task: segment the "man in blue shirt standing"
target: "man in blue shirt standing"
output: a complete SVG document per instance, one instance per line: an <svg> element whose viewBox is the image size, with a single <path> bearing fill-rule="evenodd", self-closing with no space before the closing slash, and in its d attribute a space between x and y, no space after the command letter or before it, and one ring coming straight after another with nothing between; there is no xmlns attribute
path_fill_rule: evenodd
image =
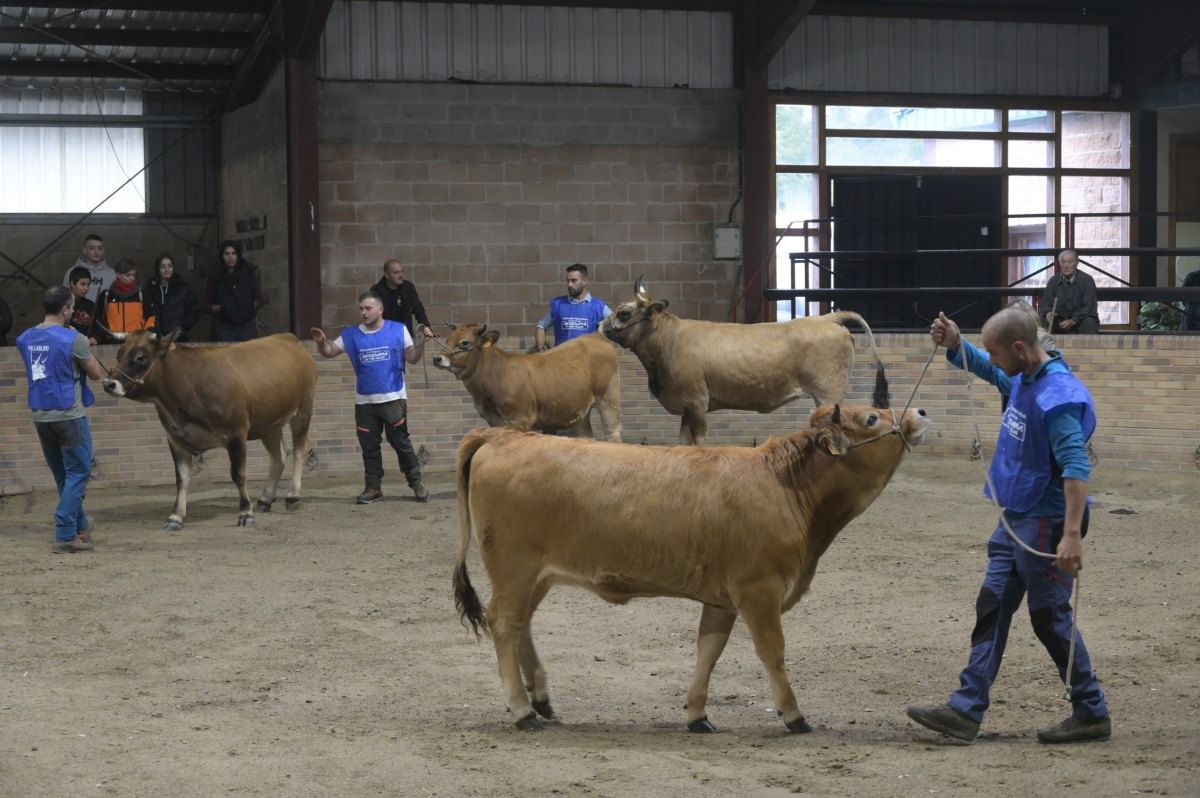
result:
<svg viewBox="0 0 1200 798"><path fill-rule="evenodd" d="M56 529L54 551L66 553L92 551L93 523L84 510L83 502L92 467L92 442L86 408L95 400L85 378L101 379L103 375L99 362L89 349L88 339L69 326L75 306L71 289L59 286L47 290L43 296L44 321L19 335L17 344L26 369L28 384L28 402L45 459L54 476L60 499L54 514Z"/></svg>
<svg viewBox="0 0 1200 798"><path fill-rule="evenodd" d="M546 342L546 330L553 329L555 338L554 345L558 346L570 339L595 332L602 320L611 314L611 309L601 301L591 296L587 289L588 281L588 270L586 265L576 263L566 268L567 282L567 295L557 297L551 301L547 314L536 323L535 340L537 352L548 349Z"/></svg>
<svg viewBox="0 0 1200 798"><path fill-rule="evenodd" d="M365 469L365 489L356 499L357 504L369 504L382 499L381 485L383 474L381 438L384 434L397 454L400 467L417 500L423 502L429 501L429 492L422 483L420 465L409 438L407 423L407 395L404 377L405 363L416 364L423 357L424 337L416 345L404 324L384 319L383 300L376 292L368 291L359 296L358 305L362 324L345 328L335 341L329 341L321 327L311 328L310 335L325 358L333 358L344 351L349 357L356 376L355 421Z"/></svg>
<svg viewBox="0 0 1200 798"><path fill-rule="evenodd" d="M1001 665L1011 619L1026 596L1033 629L1069 686L1073 712L1066 720L1038 731L1039 743L1061 743L1108 740L1112 730L1104 694L1078 632L1070 676L1065 675L1074 626L1070 602L1074 577L1083 565L1083 536L1087 529L1087 480L1091 473L1085 445L1097 425L1091 394L1058 355L1050 356L1039 344L1036 320L1016 308L1005 308L986 321L981 336L986 353L961 338L957 326L942 313L930 326L933 342L946 347L948 360L962 369L962 348L968 353L970 370L1009 397L988 475L1010 527L1024 543L1037 551L1056 554L1053 560L1031 554L1014 543L1000 524L988 542L988 567L976 604L977 617L968 664L959 676L961 685L944 705L910 706L906 714L919 724L969 744L974 739L990 702L989 692Z"/></svg>

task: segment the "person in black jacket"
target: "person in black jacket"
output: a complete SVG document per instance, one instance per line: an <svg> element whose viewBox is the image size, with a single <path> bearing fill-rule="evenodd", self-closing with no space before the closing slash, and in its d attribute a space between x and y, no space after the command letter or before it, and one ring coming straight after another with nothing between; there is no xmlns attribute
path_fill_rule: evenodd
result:
<svg viewBox="0 0 1200 798"><path fill-rule="evenodd" d="M154 271L144 290L144 295L147 305L147 316L153 316L156 321L155 330L161 335L166 335L177 329L181 331L176 341L190 341L189 331L198 322L200 315L199 302L191 285L176 272L172 256L164 251L155 260Z"/></svg>
<svg viewBox="0 0 1200 798"><path fill-rule="evenodd" d="M6 301L0 297L0 346L8 346L7 336L14 324L14 318L10 308Z"/></svg>
<svg viewBox="0 0 1200 798"><path fill-rule="evenodd" d="M1200 331L1200 302L1189 302L1185 304L1185 310L1183 319L1181 329L1187 331ZM1200 268L1191 272L1185 277L1182 287L1193 288L1200 287Z"/></svg>
<svg viewBox="0 0 1200 798"><path fill-rule="evenodd" d="M424 307L413 284L405 279L405 267L398 259L390 259L384 263L383 271L384 275L371 289L383 298L384 312L384 319L401 323L407 327L411 336L415 338L416 332L413 327L414 316L422 327L423 336L430 339L436 336L431 326Z"/></svg>
<svg viewBox="0 0 1200 798"><path fill-rule="evenodd" d="M230 240L220 242L218 263L206 286L203 310L213 316L212 340L218 342L235 342L251 340L257 336L257 314L264 305L256 266L244 259L240 243Z"/></svg>

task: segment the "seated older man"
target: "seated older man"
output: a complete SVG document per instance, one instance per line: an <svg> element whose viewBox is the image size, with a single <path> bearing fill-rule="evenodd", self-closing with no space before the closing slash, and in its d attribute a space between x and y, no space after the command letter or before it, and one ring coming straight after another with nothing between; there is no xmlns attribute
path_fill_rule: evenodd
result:
<svg viewBox="0 0 1200 798"><path fill-rule="evenodd" d="M1099 333L1096 286L1092 277L1078 270L1079 258L1074 250L1064 250L1057 258L1062 272L1051 277L1045 288L1042 301L1042 311L1052 333Z"/></svg>

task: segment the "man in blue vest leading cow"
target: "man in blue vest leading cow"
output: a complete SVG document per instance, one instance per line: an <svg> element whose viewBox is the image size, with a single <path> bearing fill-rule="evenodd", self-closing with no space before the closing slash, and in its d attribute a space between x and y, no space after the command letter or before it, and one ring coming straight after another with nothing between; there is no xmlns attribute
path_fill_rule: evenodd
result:
<svg viewBox="0 0 1200 798"><path fill-rule="evenodd" d="M1014 533L1033 550L1057 555L1052 559L1036 556L1019 547L1000 524L989 539L987 571L976 602L976 621L968 663L960 675L960 686L944 705L910 706L906 714L921 725L966 743L973 741L990 702L989 691L999 671L1012 616L1026 597L1033 629L1071 689L1072 716L1038 732L1038 742L1056 744L1110 739L1111 724L1105 698L1081 635L1076 632L1074 657L1069 677L1066 672L1074 629L1070 601L1074 577L1083 565L1083 538L1088 526L1087 481L1091 473L1085 445L1097 426L1092 396L1059 355L1049 355L1039 343L1037 324L1032 315L1010 306L991 317L982 328L983 351L962 339L956 325L941 313L931 326L932 341L946 347L949 362L962 368L962 350L966 350L971 371L1009 396L989 474L995 497Z"/></svg>
<svg viewBox="0 0 1200 798"><path fill-rule="evenodd" d="M93 523L82 506L92 467L92 440L85 408L93 404L94 400L85 378L100 380L103 375L99 362L89 349L87 338L70 327L74 306L74 296L71 289L59 286L47 290L43 296L44 320L18 336L17 344L25 366L28 383L28 402L45 459L54 476L60 498L54 514L56 529L54 551L70 553L92 550Z"/></svg>
<svg viewBox="0 0 1200 798"><path fill-rule="evenodd" d="M546 351L546 329L553 329L555 338L554 345L558 346L570 339L595 332L602 320L611 314L611 309L601 301L591 296L587 289L588 281L588 270L585 264L576 263L566 268L567 282L567 295L557 297L551 301L547 314L537 322L535 329L535 342L537 351Z"/></svg>
<svg viewBox="0 0 1200 798"><path fill-rule="evenodd" d="M404 324L383 319L383 300L376 292L368 291L359 296L358 305L362 324L345 328L335 341L330 341L320 327L311 328L310 335L325 358L333 358L344 351L349 357L356 376L355 405L355 424L364 462L365 489L355 500L359 505L380 501L383 470L381 438L384 434L397 454L400 467L417 500L423 502L429 501L429 493L421 481L420 464L410 441L407 423L407 396L405 382L405 363L414 364L422 359L425 338L416 344Z"/></svg>

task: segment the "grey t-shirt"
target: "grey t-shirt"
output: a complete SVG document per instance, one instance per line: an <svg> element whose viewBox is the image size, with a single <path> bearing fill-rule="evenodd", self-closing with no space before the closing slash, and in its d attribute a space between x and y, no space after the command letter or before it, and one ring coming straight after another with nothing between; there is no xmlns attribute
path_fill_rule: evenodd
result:
<svg viewBox="0 0 1200 798"><path fill-rule="evenodd" d="M83 417L87 414L82 401L82 383L77 379L75 383L73 406L65 410L33 410L32 414L34 422L49 422L69 420ZM72 344L71 356L75 362L74 367L77 378L83 373L82 364L86 363L92 356L87 339L76 331ZM46 329L55 325L42 323L37 325L37 329Z"/></svg>

